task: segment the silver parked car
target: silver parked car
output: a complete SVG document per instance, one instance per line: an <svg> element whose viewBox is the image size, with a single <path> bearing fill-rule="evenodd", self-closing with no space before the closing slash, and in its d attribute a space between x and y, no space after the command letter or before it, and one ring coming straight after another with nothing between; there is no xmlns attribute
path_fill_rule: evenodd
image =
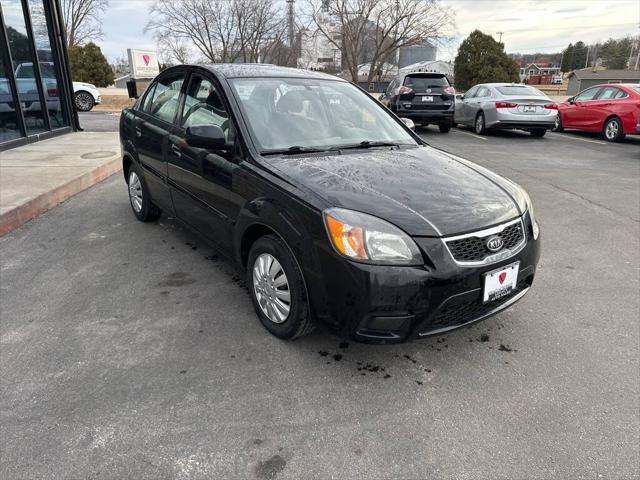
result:
<svg viewBox="0 0 640 480"><path fill-rule="evenodd" d="M529 85L509 83L488 83L477 85L468 90L462 97L456 100L454 119L454 123L475 127L476 134L482 134L491 129L522 129L530 132L532 136L541 137L545 135L546 131L554 127L557 116L557 105L543 93L537 89Z"/></svg>

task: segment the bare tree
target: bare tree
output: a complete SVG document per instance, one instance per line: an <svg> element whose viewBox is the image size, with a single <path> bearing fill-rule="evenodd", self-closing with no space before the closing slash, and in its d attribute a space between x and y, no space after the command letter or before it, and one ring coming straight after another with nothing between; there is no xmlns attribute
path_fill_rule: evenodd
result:
<svg viewBox="0 0 640 480"><path fill-rule="evenodd" d="M358 82L358 66L366 58L370 65L366 81L371 82L386 62L392 61L399 48L418 45L444 35L453 23L453 16L449 10L441 5L439 0L398 0L385 2L377 0L335 0L328 2L317 0L309 0L310 12L316 27L332 45L342 50L343 61L354 82ZM338 38L332 34L327 25L337 22L342 35Z"/></svg>
<svg viewBox="0 0 640 480"><path fill-rule="evenodd" d="M156 0L150 10L150 18L144 31L153 31L157 39L187 42L200 51L206 60L213 62L232 62L240 60L246 62L258 62L269 46L279 42L286 29L283 14L276 9L274 0Z"/></svg>
<svg viewBox="0 0 640 480"><path fill-rule="evenodd" d="M103 34L101 26L102 24L102 16L109 5L109 0L62 0L62 10L65 26L67 43L69 47L81 45L88 41L102 38Z"/></svg>
<svg viewBox="0 0 640 480"><path fill-rule="evenodd" d="M176 64L186 64L193 63L195 56L193 50L187 40L160 33L156 35L156 39L159 59L161 64L169 65Z"/></svg>

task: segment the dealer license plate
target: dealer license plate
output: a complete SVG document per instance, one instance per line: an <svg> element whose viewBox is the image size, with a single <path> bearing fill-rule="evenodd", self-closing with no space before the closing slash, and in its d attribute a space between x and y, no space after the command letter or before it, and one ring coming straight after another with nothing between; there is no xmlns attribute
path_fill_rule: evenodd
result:
<svg viewBox="0 0 640 480"><path fill-rule="evenodd" d="M433 96L422 96L422 102L433 102Z"/></svg>
<svg viewBox="0 0 640 480"><path fill-rule="evenodd" d="M484 274L484 285L483 302L491 302L508 295L516 288L519 268L519 262L515 262L493 271Z"/></svg>

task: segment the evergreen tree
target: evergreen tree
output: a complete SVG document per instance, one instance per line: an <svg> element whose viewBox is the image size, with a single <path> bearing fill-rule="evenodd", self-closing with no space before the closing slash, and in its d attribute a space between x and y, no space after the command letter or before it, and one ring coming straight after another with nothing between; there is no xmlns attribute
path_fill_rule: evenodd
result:
<svg viewBox="0 0 640 480"><path fill-rule="evenodd" d="M475 30L462 42L455 60L454 71L456 87L464 91L477 83L494 82L519 82L519 65L505 53L503 44L495 41L491 36Z"/></svg>
<svg viewBox="0 0 640 480"><path fill-rule="evenodd" d="M98 87L105 87L112 84L114 80L113 71L101 51L100 47L91 42L83 46L75 46L69 48L69 57L73 80L83 82L91 83Z"/></svg>
<svg viewBox="0 0 640 480"><path fill-rule="evenodd" d="M566 49L563 52L561 67L561 72L568 72L572 70L572 65L574 50L574 46L570 43Z"/></svg>

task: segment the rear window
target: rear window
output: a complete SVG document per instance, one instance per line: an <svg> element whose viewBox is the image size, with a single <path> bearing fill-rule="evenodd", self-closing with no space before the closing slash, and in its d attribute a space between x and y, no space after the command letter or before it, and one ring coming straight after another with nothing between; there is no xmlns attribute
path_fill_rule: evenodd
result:
<svg viewBox="0 0 640 480"><path fill-rule="evenodd" d="M418 76L408 75L404 81L404 85L412 88L417 91L423 91L428 88L441 87L445 88L450 86L450 85L446 77L441 75L435 76L423 76L425 75Z"/></svg>
<svg viewBox="0 0 640 480"><path fill-rule="evenodd" d="M497 91L506 96L519 96L523 95L530 96L545 96L542 92L532 87L524 85L510 85L508 86L495 87Z"/></svg>

